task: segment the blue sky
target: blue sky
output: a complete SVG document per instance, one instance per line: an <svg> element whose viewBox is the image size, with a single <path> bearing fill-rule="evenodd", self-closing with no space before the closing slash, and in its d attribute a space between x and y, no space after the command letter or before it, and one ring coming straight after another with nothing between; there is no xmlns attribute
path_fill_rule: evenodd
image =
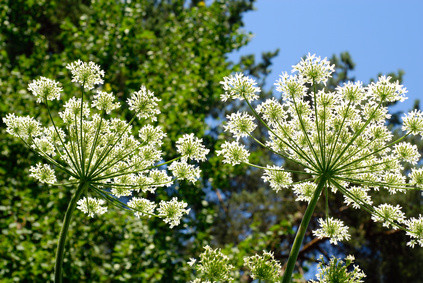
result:
<svg viewBox="0 0 423 283"><path fill-rule="evenodd" d="M392 109L394 111L407 111L412 107L415 99L423 98L423 89L419 88L423 83L423 1L419 0L409 1L369 0L259 0L255 4L256 10L246 13L244 17L245 30L253 33L254 37L249 44L230 56L231 60L236 60L239 56L247 54L255 54L259 57L262 51L272 51L279 48L281 53L273 60L272 72L267 83L267 87L271 86L281 72L291 70L291 66L297 63L301 57L309 52L314 53L322 57L329 57L333 54L339 54L344 51L348 51L356 65L354 76L366 83L380 72L386 73L403 69L405 73L403 84L409 91L407 95L409 99Z"/></svg>

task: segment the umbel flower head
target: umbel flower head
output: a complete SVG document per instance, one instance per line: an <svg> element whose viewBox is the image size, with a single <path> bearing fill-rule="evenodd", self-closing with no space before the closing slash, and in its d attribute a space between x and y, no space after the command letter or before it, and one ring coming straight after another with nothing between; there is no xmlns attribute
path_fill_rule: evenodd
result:
<svg viewBox="0 0 423 283"><path fill-rule="evenodd" d="M213 249L209 246L207 244L204 248L204 252L200 254L198 264L197 260L192 258L188 263L191 267L195 267L195 268L198 273L198 278L194 282L231 282L233 279L231 273L234 269L234 266L230 264L230 258L226 255L222 253L220 249Z"/></svg>
<svg viewBox="0 0 423 283"><path fill-rule="evenodd" d="M309 283L330 283L334 282L353 283L361 283L365 281L361 280L366 277L365 273L356 265L353 265L353 269L349 268L354 262L355 260L354 256L350 255L345 258L345 262L342 260L332 257L328 263L326 264L322 255L320 258L321 262L319 263L318 268L319 272L316 276L318 280L310 280Z"/></svg>
<svg viewBox="0 0 423 283"><path fill-rule="evenodd" d="M161 128L146 123L147 119L154 121L159 113L157 97L143 86L128 99L129 109L135 113L130 122L109 117L109 113L121 107L114 94L98 90L91 99L87 99L89 93L94 87L103 83L104 71L93 62L86 63L79 60L66 66L72 72L72 81L80 85L82 94L78 97L75 96L64 102L64 109L58 113L62 123L54 123L48 101L60 98L62 89L57 81L43 77L33 81L27 87L34 95L39 103L44 103L49 113L51 125L44 127L32 117L19 117L9 113L3 120L7 126L7 132L16 137L41 156L46 163L40 163L30 168L31 176L48 185L78 185L75 206L90 217L103 214L107 209L106 203L122 208L132 210L137 217L160 217L172 227L179 224L182 217L189 212L186 203L175 198L170 201L161 201L158 205L148 199L148 194L154 193L157 188L170 186L176 179L194 182L200 177L200 168L188 162L193 160L202 161L209 152L202 144L202 140L192 135L185 135L177 141L177 151L180 155L171 161L165 162L162 157L163 153L160 149L163 139L166 135ZM137 116L144 125L138 133L139 140L133 133L131 124ZM58 183L55 171L62 170L68 177L68 181ZM166 164L174 176L169 176L165 170L158 169ZM131 197L130 201L122 202L119 197Z"/></svg>
<svg viewBox="0 0 423 283"><path fill-rule="evenodd" d="M263 179L276 191L292 188L297 196L297 200L309 202L308 215L312 214L323 191L326 196L330 193L343 193L346 205L363 209L372 214L372 219L387 227L404 230L412 239L408 245L423 245L423 217L406 219L399 206L374 203L369 192L384 189L393 194L423 188L423 169L412 168L408 176L403 175L404 164L415 165L420 158L417 147L407 142L406 138L411 135L423 135L423 112L416 110L404 116L402 129L405 134L396 140L386 125L386 120L390 118L387 107L389 103L404 101L407 90L389 77L381 76L378 81L365 86L360 82L348 82L331 91L324 87L335 68L327 60L310 54L293 67L292 74L283 73L275 84L277 91L281 92L281 99L271 98L260 102L255 81L239 74L227 77L222 82L225 92L221 100L238 99L245 100L251 113L238 112L228 116L228 122L224 129L233 135L236 141L226 141L218 152L224 158L223 162L233 165L242 163L263 169ZM248 158L250 153L241 142L246 139L251 139L285 160L298 164L303 170L294 171L269 164L250 164ZM314 233L320 237L330 237L332 243L349 239L346 226L341 222L326 215L326 220L319 220L321 228ZM261 123L267 129L269 139L265 142L253 135L257 123ZM310 178L296 183L292 182L291 173L300 173Z"/></svg>
<svg viewBox="0 0 423 283"><path fill-rule="evenodd" d="M279 262L275 260L272 252L268 252L264 251L262 255L256 255L244 258L244 262L246 267L250 270L252 279L264 280L264 282L276 282L280 280L281 270L281 266Z"/></svg>
<svg viewBox="0 0 423 283"><path fill-rule="evenodd" d="M206 245L203 252L199 255L200 259L198 261L192 257L188 263L188 264L196 270L197 277L192 283L207 282L233 282L236 276L235 267L230 262L232 260L219 249L212 249L210 246ZM251 279L256 279L262 282L276 282L280 279L282 271L280 263L274 259L274 253L263 251L262 255L256 255L248 257L244 257L244 265L251 275Z"/></svg>

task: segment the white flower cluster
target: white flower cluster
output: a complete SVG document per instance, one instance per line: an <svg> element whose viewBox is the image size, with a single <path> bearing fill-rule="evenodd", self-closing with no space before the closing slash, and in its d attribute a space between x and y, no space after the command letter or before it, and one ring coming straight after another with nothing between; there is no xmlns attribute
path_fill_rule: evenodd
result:
<svg viewBox="0 0 423 283"><path fill-rule="evenodd" d="M50 166L51 165L38 163L36 167L32 166L31 167L29 171L31 172L30 176L39 180L39 182L43 183L52 184L56 183L56 178L55 173L53 169L52 170Z"/></svg>
<svg viewBox="0 0 423 283"><path fill-rule="evenodd" d="M294 193L297 195L297 201L303 201L310 202L313 196L317 186L316 185L315 183L311 182L302 182L304 183L299 183L294 185L293 188Z"/></svg>
<svg viewBox="0 0 423 283"><path fill-rule="evenodd" d="M175 226L179 225L181 219L184 214L188 214L190 210L191 209L186 209L187 205L188 204L182 201L178 201L176 197L175 197L170 201L161 201L159 205L158 212L158 216L163 218L165 223L167 223L171 226L169 227L172 228Z"/></svg>
<svg viewBox="0 0 423 283"><path fill-rule="evenodd" d="M222 101L226 101L230 99L239 99L241 100L246 99L250 101L258 99L257 93L261 92L260 88L256 87L256 82L251 78L245 76L241 72L229 77L224 77L224 81L221 82L222 86L225 91L221 96Z"/></svg>
<svg viewBox="0 0 423 283"><path fill-rule="evenodd" d="M276 166L268 166L268 169L265 169L262 178L263 178L265 182L269 182L272 189L273 189L277 192L284 188L288 188L292 183L292 179L290 173L284 171L283 168Z"/></svg>
<svg viewBox="0 0 423 283"><path fill-rule="evenodd" d="M206 156L209 152L209 150L204 147L202 143L202 139L197 138L192 134L186 134L176 142L177 152L182 155L182 160L192 159L195 160L200 161L204 161L206 160Z"/></svg>
<svg viewBox="0 0 423 283"><path fill-rule="evenodd" d="M72 74L72 81L81 84L85 88L89 90L93 89L95 85L103 84L103 78L105 74L103 70L101 70L100 66L92 62L85 63L80 60L74 62L67 65L66 68L70 70Z"/></svg>
<svg viewBox="0 0 423 283"><path fill-rule="evenodd" d="M198 274L199 272L197 281L192 282L229 282L233 280L231 274L234 270L234 266L230 262L229 257L222 253L220 249L213 249L208 245L204 247L204 252L199 255L200 258L198 264L196 259L191 259L188 263L191 267L195 267Z"/></svg>
<svg viewBox="0 0 423 283"><path fill-rule="evenodd" d="M96 215L101 215L107 212L107 207L103 206L104 204L105 206L105 202L103 199L99 199L90 197L86 198L85 196L77 202L77 208L88 215L88 216L92 218Z"/></svg>
<svg viewBox="0 0 423 283"><path fill-rule="evenodd" d="M156 115L161 114L157 104L160 100L159 98L155 97L153 92L147 90L145 86L141 86L140 91L134 92L128 100L129 109L135 112L139 119L146 118L151 118L152 122L157 120Z"/></svg>
<svg viewBox="0 0 423 283"><path fill-rule="evenodd" d="M91 101L84 99L84 90L81 97L72 97L64 103L64 109L58 113L62 123L58 124L52 119L52 126L44 127L32 117L20 117L10 114L3 118L8 133L20 139L43 158L47 162L30 168L31 176L43 183L57 184L55 170L61 170L69 176L68 185L86 184L83 192L86 196L79 200L77 208L92 217L106 212L106 201L119 207L132 209L137 217L149 217L153 215L161 218L172 227L179 224L182 216L188 213L187 204L174 198L170 201L163 201L157 204L147 199L149 193L154 193L157 188L170 186L176 179L194 182L200 177L200 169L189 162L194 161L204 161L209 150L204 147L202 140L191 134L184 135L176 143L177 151L182 155L168 162L163 162L163 153L160 148L166 135L161 128L146 124L138 132L139 140L133 135L131 124L135 118L149 118L154 121L160 112L157 106L158 98L143 86L140 91L133 93L128 100L129 108L134 111L134 116L130 122L106 116L120 107L114 94L98 90ZM91 91L95 86L103 83L104 72L93 62L86 63L79 60L66 66L72 72L72 81ZM48 100L59 99L61 90L58 82L43 77L30 83L29 89L39 101L48 104ZM174 178L168 175L166 170L157 169L165 164L173 174ZM119 197L134 196L126 203L122 202ZM52 115L48 106L47 108L50 118Z"/></svg>
<svg viewBox="0 0 423 283"><path fill-rule="evenodd" d="M268 252L264 251L262 256L256 255L248 257L244 257L244 263L246 267L250 270L252 279L264 280L266 282L275 282L279 281L282 272L281 270L282 268L279 262L275 260L272 252Z"/></svg>
<svg viewBox="0 0 423 283"><path fill-rule="evenodd" d="M394 221L398 223L404 223L405 219L405 214L401 211L401 207L398 205L394 206L389 204L382 204L374 208L377 212L377 214L373 215L372 214L372 219L376 222L382 222L383 226L388 228L392 227L394 229L398 229L398 227L392 224Z"/></svg>
<svg viewBox="0 0 423 283"><path fill-rule="evenodd" d="M28 116L22 117L16 116L12 113L8 113L3 119L4 124L5 123L7 127L6 131L10 134L21 139L26 143L30 142L34 138L40 136L42 132L42 128L40 123L33 118Z"/></svg>
<svg viewBox="0 0 423 283"><path fill-rule="evenodd" d="M309 202L314 208L323 191L343 194L346 205L356 208L362 208L372 214L372 219L386 226L403 229L409 233L405 226L406 221L399 207L373 203L371 194L385 188L390 194L423 188L423 169L411 168L411 172L407 177L403 173L405 165L417 165L421 157L416 146L405 140L410 135L423 135L423 111L415 110L403 116L402 130L406 133L396 140L386 122L390 117L387 106L393 102L404 101L407 90L397 82L393 82L391 77L383 76L366 86L361 82L348 82L331 90L324 88L335 68L325 59L310 54L292 68L293 75L283 73L275 84L277 91L281 92L281 101L273 97L253 105L249 102L258 99L259 90L253 80L239 74L224 78L221 83L225 92L221 100L234 99L246 100L251 115L244 112L233 113L227 116L228 122L224 127L237 141L225 141L217 154L223 157L223 162L233 165L244 163L264 170L263 179L270 183L270 187L277 191L289 187L293 188L298 200ZM264 166L248 163L249 152L241 142L246 141L240 138L250 137L254 141L290 163L296 163L302 169L295 171L271 165ZM251 135L256 127L254 119L262 123L269 139L264 143ZM292 172L308 175L309 179L293 182L290 176ZM342 226L334 220L324 222L331 223L342 232ZM334 234L327 230L325 234ZM415 241L420 245L423 241ZM417 232L414 237L419 237Z"/></svg>
<svg viewBox="0 0 423 283"><path fill-rule="evenodd" d="M423 247L423 218L420 214L418 219L413 217L409 219L404 221L405 224L407 229L407 235L408 235L413 239L407 243L407 245L413 247L417 244L422 247Z"/></svg>
<svg viewBox="0 0 423 283"><path fill-rule="evenodd" d="M59 86L59 83L53 80L44 77L40 77L40 79L39 80L35 80L28 85L28 90L32 92L34 96L38 97L37 98L37 103L42 103L44 99L51 100L57 99L58 101L60 98L60 96L63 89Z"/></svg>
<svg viewBox="0 0 423 283"><path fill-rule="evenodd" d="M235 165L248 162L249 153L245 148L245 146L240 144L237 142L228 142L226 141L221 147L223 148L219 151L216 152L218 156L222 155L224 158L223 162L228 164Z"/></svg>
<svg viewBox="0 0 423 283"><path fill-rule="evenodd" d="M338 241L342 241L347 240L347 242L350 238L350 235L348 233L348 227L344 225L344 223L340 220L330 217L326 219L324 219L320 218L318 221L321 228L312 232L314 236L316 236L319 238L326 238L326 237L330 239L330 243L337 245Z"/></svg>
<svg viewBox="0 0 423 283"><path fill-rule="evenodd" d="M298 72L303 80L311 84L320 83L325 84L330 76L334 71L334 65L330 65L330 62L326 58L322 59L314 54L312 56L309 52L305 59L303 57L297 65L293 66L293 72Z"/></svg>
<svg viewBox="0 0 423 283"><path fill-rule="evenodd" d="M191 283L198 282L233 282L235 279L235 267L230 262L232 260L219 249L213 249L207 245L204 248L204 252L199 255L199 261L193 258L187 263L197 271L197 278ZM263 251L262 255L256 255L248 257L244 257L244 265L249 271L253 280L257 280L265 282L276 282L280 280L282 272L282 268L279 262L275 260L272 252Z"/></svg>
<svg viewBox="0 0 423 283"><path fill-rule="evenodd" d="M364 272L357 265L353 265L353 269L349 272L349 266L354 263L355 259L351 254L345 258L345 262L334 257L331 258L328 264L326 264L322 255L320 258L321 261L318 266L319 273L316 276L318 281L312 280L308 281L311 283L329 283L333 282L354 283L360 283L364 282L363 280L366 276Z"/></svg>
<svg viewBox="0 0 423 283"><path fill-rule="evenodd" d="M115 97L113 93L109 93L101 91L97 91L97 95L94 95L94 99L92 105L92 107L96 107L98 110L103 111L107 114L110 114L110 112L120 107L120 103L114 103Z"/></svg>
<svg viewBox="0 0 423 283"><path fill-rule="evenodd" d="M228 122L224 127L225 131L229 131L230 132L238 139L242 137L244 137L249 136L252 131L256 128L256 126L253 121L255 121L253 117L244 112L242 113L238 112L227 116Z"/></svg>

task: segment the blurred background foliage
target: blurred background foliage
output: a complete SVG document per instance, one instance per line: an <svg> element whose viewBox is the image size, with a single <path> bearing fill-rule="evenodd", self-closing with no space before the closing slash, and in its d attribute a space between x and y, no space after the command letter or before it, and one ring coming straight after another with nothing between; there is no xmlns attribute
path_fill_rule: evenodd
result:
<svg viewBox="0 0 423 283"><path fill-rule="evenodd" d="M228 54L247 44L252 36L242 30L244 13L253 9L253 0L187 1L154 0L113 1L63 0L4 0L0 6L0 117L10 112L34 116L45 123L45 111L26 90L30 80L43 76L61 81L66 94L74 91L64 65L77 59L94 61L106 71L104 90L113 91L122 102L143 84L162 99L158 124L163 126L168 135L163 149L167 159L175 156L174 142L181 134L192 132L203 139L211 152L209 162L202 164L203 180L195 185L179 184L157 194L158 199L167 199L176 194L187 202L193 211L180 226L170 229L160 221L137 219L127 212L112 209L100 218L90 219L78 212L74 215L68 238L64 267L66 281L85 281L187 282L194 277L187 263L189 257L196 257L205 244L224 248L233 258L234 264L240 267L242 281L252 281L241 268L242 257L263 250L272 250L284 264L306 205L295 201L292 191L284 191L277 194L261 181L261 171L243 166L225 166L214 152L223 141L229 138L222 130L221 122L226 114L246 107L236 102L225 106L220 101L220 79L233 72L242 71L256 78L268 91L263 92L263 98L269 97L273 91L265 83L273 58L278 54L278 50L263 53L261 58L249 55L234 63L228 60ZM39 160L20 143L5 133L5 126L1 121L0 166L0 278L6 282L20 281L43 282L52 280L56 243L63 217L73 188L41 186L28 176L28 168ZM309 232L300 255L296 276L300 281L319 253L325 256L355 254L358 263L366 273L368 282L423 282L421 270L423 257L422 250L405 248L405 233L387 230L371 222L369 215L343 206L341 196L333 195L330 200L332 215L341 218L351 227L353 241L331 248L326 240L315 240ZM345 52L330 59L336 66L336 74L327 86L333 88L340 83L354 79L351 75L355 65L350 55ZM421 210L421 195L417 193L391 196L379 193L374 198L376 203L387 198L403 206L408 216L416 216ZM250 144L252 162L261 165L283 162L254 144ZM399 112L391 118L391 127L398 127ZM390 75L401 81L404 72L399 71ZM117 116L128 118L130 114L124 108ZM267 134L261 126L255 132L263 137ZM315 217L319 217L323 209L316 209ZM421 150L423 146L421 140L415 140ZM60 103L54 103L55 110L59 109ZM306 177L297 175L295 181Z"/></svg>

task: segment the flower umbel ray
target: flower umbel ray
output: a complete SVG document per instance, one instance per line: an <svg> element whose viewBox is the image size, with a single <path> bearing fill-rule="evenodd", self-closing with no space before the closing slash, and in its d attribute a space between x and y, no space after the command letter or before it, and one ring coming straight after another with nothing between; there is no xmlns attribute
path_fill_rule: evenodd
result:
<svg viewBox="0 0 423 283"><path fill-rule="evenodd" d="M419 219L413 218L407 221L402 215L401 208L379 204L374 204L368 192L377 191L381 188L388 190L390 194L423 188L423 174L421 169L412 169L409 177L403 175L404 164L416 165L420 157L417 147L407 142L406 138L410 135L423 135L423 112L416 110L404 116L402 129L404 134L396 140L386 125L386 120L390 118L387 107L388 103L404 101L407 90L397 82L393 82L390 77L381 76L378 81L365 86L360 82L348 82L339 86L333 92L324 88L335 68L325 59L309 54L306 58L293 67L292 76L284 72L275 84L277 91L281 92L281 99L272 98L261 102L259 96L260 90L253 79L239 75L227 77L221 83L225 92L222 96L223 100L234 99L245 100L252 115L240 112L228 116L229 122L225 130L232 134L237 141L226 141L218 154L222 155L225 163L234 165L242 163L264 169L263 179L275 190L293 188L300 201L305 201L309 204L291 251L283 281L289 282L304 234L322 192L339 193L344 194L347 205L363 209L371 214L373 220L386 226L405 230L412 239L409 245L423 244ZM276 168L270 164L250 164L248 150L242 143L246 138L250 138L273 153L302 167L304 175L309 176L305 183L300 184L292 183L290 175L292 171L285 168L278 168L283 174L269 171ZM346 225L329 216L329 210L327 206L326 211L326 220L320 219L321 229L314 234L320 237L329 237L333 243L349 239ZM268 130L269 141L263 142L252 134L255 127L255 120Z"/></svg>

